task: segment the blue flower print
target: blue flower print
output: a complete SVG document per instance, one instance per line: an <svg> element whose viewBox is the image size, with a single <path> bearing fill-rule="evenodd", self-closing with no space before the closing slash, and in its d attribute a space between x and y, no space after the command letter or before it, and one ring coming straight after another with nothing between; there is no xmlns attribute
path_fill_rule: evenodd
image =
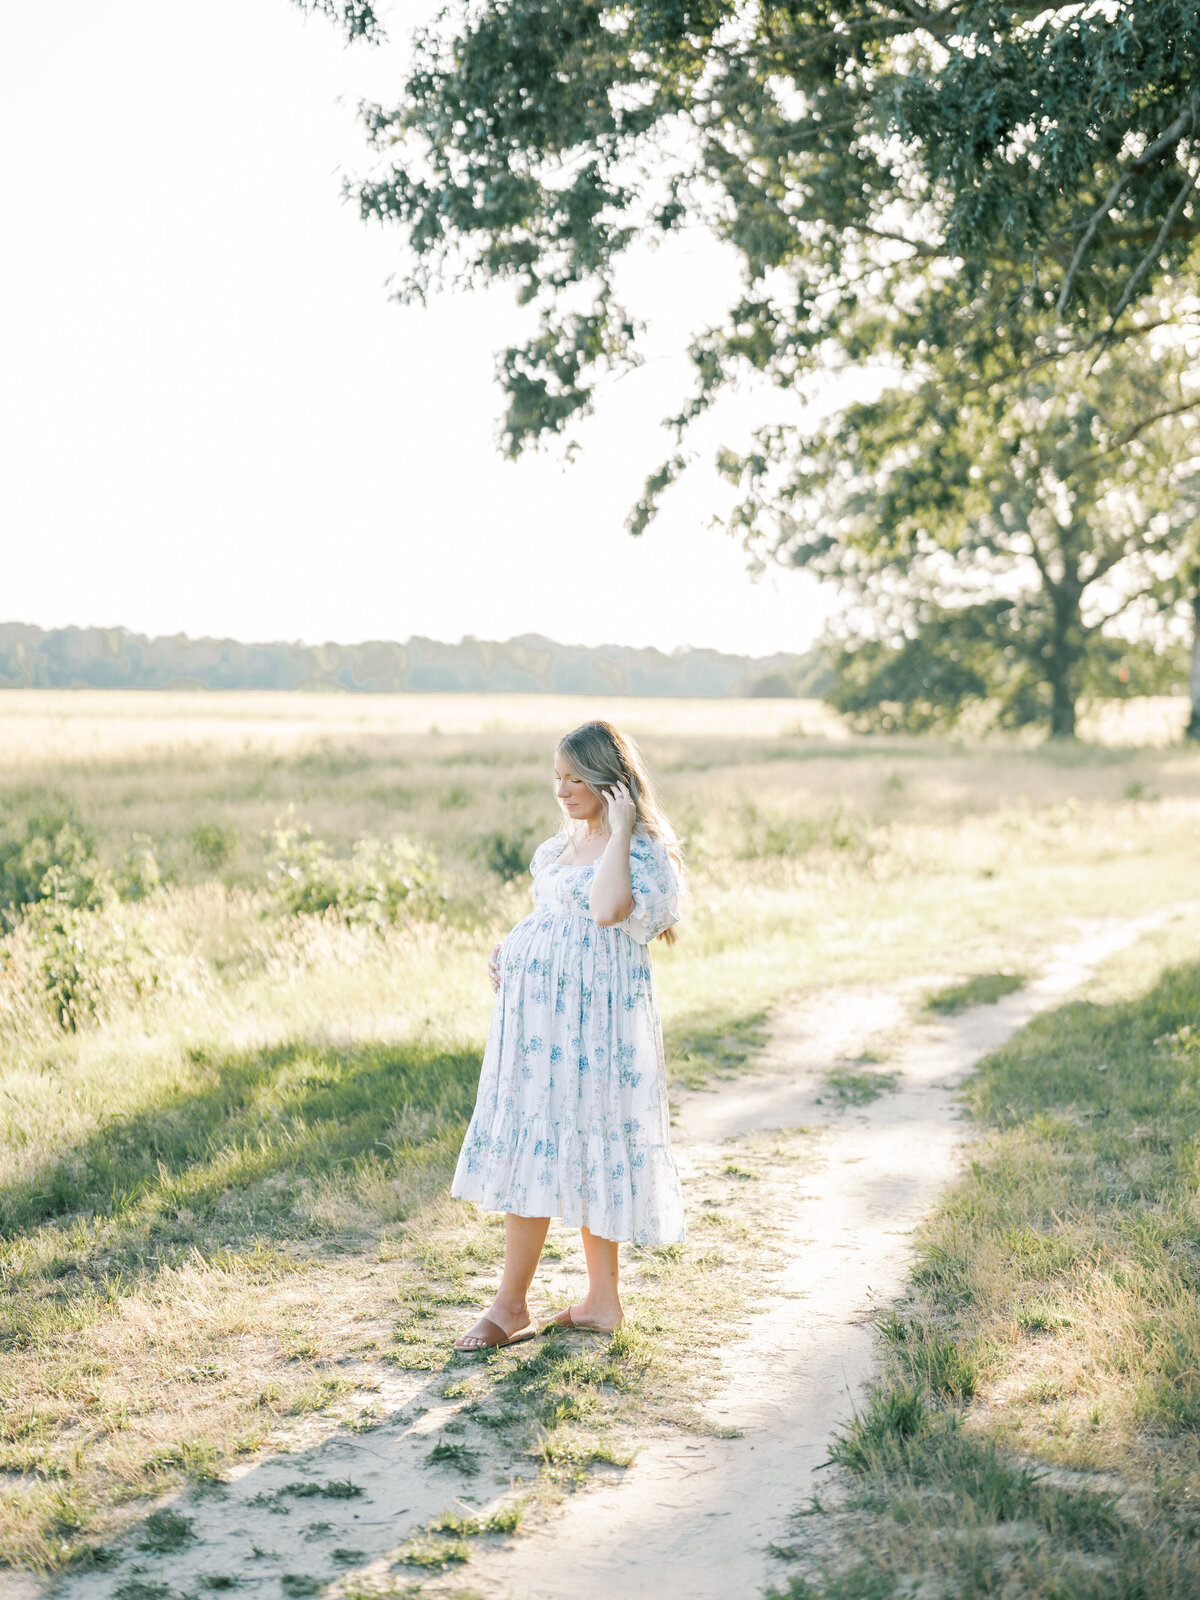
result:
<svg viewBox="0 0 1200 1600"><path fill-rule="evenodd" d="M686 1233L679 1180L671 1149L659 1015L647 943L678 918L678 887L670 859L660 843L636 831L629 845L633 912L620 924L601 928L589 914L593 868L557 865L568 838L565 829L538 846L531 863L535 908L504 939L501 971L475 1107L459 1157L451 1192L489 1209L560 1218L572 1227L584 1225L601 1237L653 1245L683 1240Z"/></svg>

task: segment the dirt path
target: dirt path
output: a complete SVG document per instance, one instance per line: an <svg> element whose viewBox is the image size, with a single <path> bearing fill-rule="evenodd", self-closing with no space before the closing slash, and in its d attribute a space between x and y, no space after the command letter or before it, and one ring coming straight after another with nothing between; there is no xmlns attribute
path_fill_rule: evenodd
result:
<svg viewBox="0 0 1200 1600"><path fill-rule="evenodd" d="M814 1128L817 1163L799 1180L784 1164L766 1176L789 1260L742 1336L731 1342L706 1417L735 1438L662 1430L646 1439L629 1471L594 1481L505 1546L478 1549L470 1564L428 1590L500 1600L608 1600L613 1593L711 1600L758 1593L774 1575L767 1544L788 1538L787 1518L816 1488L831 1429L849 1415L857 1389L872 1371L871 1321L905 1282L911 1230L954 1172L964 1134L953 1090L978 1059L1082 982L1098 962L1167 919L1164 914L1097 927L1058 951L1041 978L1007 999L934 1024L906 1021L911 984L893 992L847 992L780 1011L756 1070L716 1090L683 1095L675 1135L686 1182L730 1157L727 1141L779 1129ZM143 1547L115 1569L61 1579L54 1592L71 1600L164 1600L167 1595L228 1587L269 1600L321 1593L338 1569L355 1572L358 1594L401 1595L417 1574L392 1571L388 1553L453 1499L453 1484L424 1461L431 1439L461 1405L440 1396L442 1381L404 1373L373 1397L387 1424L366 1434L339 1432L252 1466L219 1493L182 1504L195 1529L177 1550ZM886 1071L897 1074L894 1089L867 1105L836 1110L825 1077L883 1032L892 1036ZM11 1575L0 1582L3 1600L46 1594L45 1585ZM347 1479L357 1487L353 1497L338 1496Z"/></svg>
<svg viewBox="0 0 1200 1600"><path fill-rule="evenodd" d="M946 1021L909 1027L886 1068L900 1072L896 1091L830 1121L825 1075L837 1060L857 1056L865 1038L899 1023L903 1009L897 996L839 996L834 1003L800 1006L778 1017L761 1070L716 1094L689 1094L680 1108L680 1156L690 1165L704 1159L721 1140L759 1130L826 1123L819 1147L823 1165L792 1200L787 1222L795 1254L746 1338L730 1345L721 1389L706 1409L711 1422L738 1430L738 1438L659 1437L648 1442L627 1474L578 1495L538 1529L471 1566L467 1589L491 1600L608 1600L613 1594L715 1600L754 1595L779 1574L766 1546L788 1536L787 1518L820 1486L812 1473L826 1460L830 1430L849 1415L856 1392L874 1367L870 1322L905 1283L911 1230L953 1174L966 1131L952 1092L979 1059L1085 980L1097 963L1164 921L1168 913L1099 928L1058 951L1040 979L996 1004L979 1007Z"/></svg>

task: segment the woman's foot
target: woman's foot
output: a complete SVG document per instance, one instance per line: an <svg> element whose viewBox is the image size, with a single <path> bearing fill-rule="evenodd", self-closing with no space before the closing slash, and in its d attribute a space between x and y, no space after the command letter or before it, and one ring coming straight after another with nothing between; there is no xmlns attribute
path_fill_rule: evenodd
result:
<svg viewBox="0 0 1200 1600"><path fill-rule="evenodd" d="M541 1325L540 1332L554 1326L609 1333L614 1332L624 1323L623 1312L619 1304L593 1302L586 1297L582 1302L568 1308Z"/></svg>
<svg viewBox="0 0 1200 1600"><path fill-rule="evenodd" d="M531 1326L527 1306L523 1301L520 1305L501 1302L498 1297L474 1326L454 1341L454 1349L469 1351L497 1346L494 1328L500 1328L508 1340Z"/></svg>

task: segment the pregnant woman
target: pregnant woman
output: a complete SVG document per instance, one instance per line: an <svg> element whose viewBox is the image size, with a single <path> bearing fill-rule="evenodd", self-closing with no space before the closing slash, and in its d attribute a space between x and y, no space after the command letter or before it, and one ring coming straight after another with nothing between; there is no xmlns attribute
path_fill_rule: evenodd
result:
<svg viewBox="0 0 1200 1600"><path fill-rule="evenodd" d="M679 915L681 855L634 742L605 721L591 721L566 734L555 751L555 793L565 817L560 832L537 847L531 863L535 907L493 951L488 970L497 993L475 1107L454 1174L451 1194L506 1213L506 1261L497 1295L481 1319L454 1343L461 1351L496 1347L534 1336L526 1300L552 1216L581 1229L589 1282L586 1297L545 1324L613 1331L624 1320L618 1292L618 1242L657 1245L684 1240L682 1193L670 1144L661 1030L647 946L658 935L671 942Z"/></svg>

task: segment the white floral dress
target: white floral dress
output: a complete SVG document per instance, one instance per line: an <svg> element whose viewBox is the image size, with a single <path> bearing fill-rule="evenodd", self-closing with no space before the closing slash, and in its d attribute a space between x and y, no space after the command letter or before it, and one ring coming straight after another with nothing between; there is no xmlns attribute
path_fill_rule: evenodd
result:
<svg viewBox="0 0 1200 1600"><path fill-rule="evenodd" d="M636 829L629 844L633 911L621 924L599 926L588 909L595 867L557 864L568 839L566 828L537 847L531 863L535 909L510 931L499 953L500 981L482 1066L477 1101L460 1153L451 1192L490 1209L531 1217L557 1217L609 1240L655 1245L683 1241L686 1232L679 1178L671 1149L661 1029L647 942L678 919L678 882L667 851L661 843Z"/></svg>

